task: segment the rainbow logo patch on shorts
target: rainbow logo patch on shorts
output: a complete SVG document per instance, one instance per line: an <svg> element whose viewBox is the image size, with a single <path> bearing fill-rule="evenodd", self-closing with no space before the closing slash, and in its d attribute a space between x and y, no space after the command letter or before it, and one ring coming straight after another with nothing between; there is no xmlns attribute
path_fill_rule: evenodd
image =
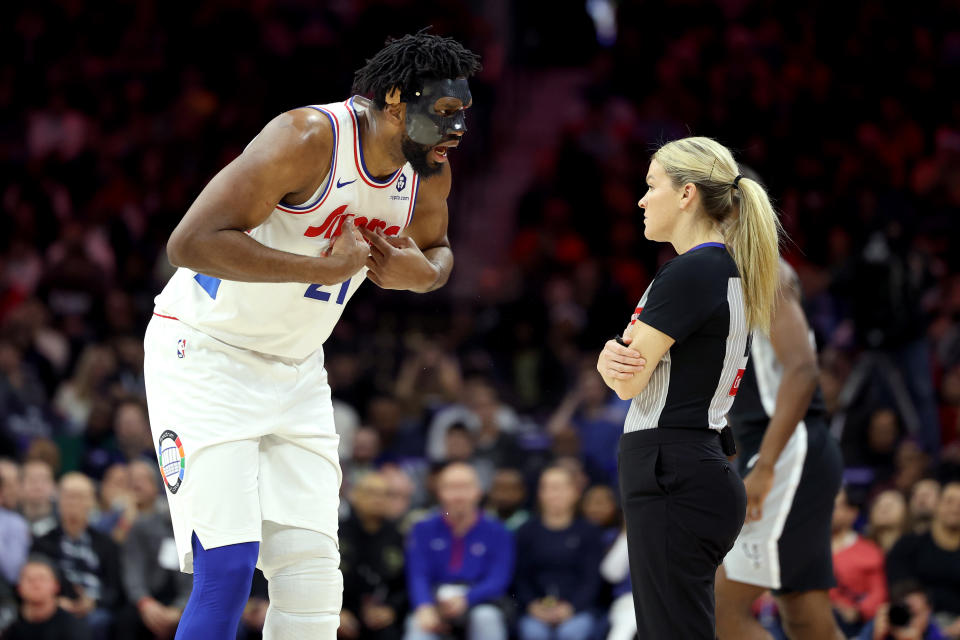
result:
<svg viewBox="0 0 960 640"><path fill-rule="evenodd" d="M179 436L173 430L165 430L159 438L158 449L159 455L158 459L160 467L166 486L171 493L176 494L183 480L185 471L185 453Z"/></svg>

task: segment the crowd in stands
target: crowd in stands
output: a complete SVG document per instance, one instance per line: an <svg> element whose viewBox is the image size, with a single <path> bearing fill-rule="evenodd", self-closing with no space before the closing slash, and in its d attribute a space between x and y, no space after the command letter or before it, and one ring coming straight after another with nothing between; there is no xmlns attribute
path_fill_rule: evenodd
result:
<svg viewBox="0 0 960 640"><path fill-rule="evenodd" d="M833 428L845 451L845 485L834 514L835 611L849 637L960 637L960 224L960 102L948 97L960 63L960 21L955 3L790 3L625 0L617 4L616 42L573 45L537 21L539 2L517 3L506 35L476 14L476 3L414 3L212 2L189 8L162 3L107 3L94 11L72 0L44 0L0 8L12 35L0 42L0 208L5 230L0 240L0 632L3 638L171 638L192 582L179 568L144 399L142 334L156 294L171 272L162 245L202 185L279 110L347 95L351 71L380 46L386 33L402 34L429 24L484 54L486 69L474 82L469 137L452 161L458 171L479 167L502 140L490 119L503 69L586 68L591 72L562 136L531 155L537 173L517 207L509 260L489 266L474 297L457 300L445 291L423 296L362 287L326 346L344 469L341 547L345 583L341 638L440 638L482 627L480 638L631 638L630 584L619 514L615 450L627 406L610 394L592 368L603 341L620 330L667 251L644 241L636 208L651 147L692 130L729 143L769 186L789 236L783 252L802 278L806 308L820 348L821 383ZM243 637L258 638L267 605L266 585L258 574L243 619ZM756 614L776 637L782 637L772 600L761 599ZM591 32L586 12L570 11L569 33Z"/></svg>

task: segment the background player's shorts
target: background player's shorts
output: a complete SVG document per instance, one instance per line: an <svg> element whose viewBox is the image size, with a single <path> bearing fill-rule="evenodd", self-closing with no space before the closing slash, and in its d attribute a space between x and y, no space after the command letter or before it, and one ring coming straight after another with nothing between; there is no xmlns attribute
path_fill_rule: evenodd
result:
<svg viewBox="0 0 960 640"><path fill-rule="evenodd" d="M191 535L194 531L204 548L261 540L261 522L265 520L324 533L336 541L338 498L341 474L337 456L338 437L333 424L333 408L321 351L299 361L271 356L227 345L174 319L154 315L146 330L144 371L153 438L167 490L181 570L192 572Z"/></svg>
<svg viewBox="0 0 960 640"><path fill-rule="evenodd" d="M775 594L802 591L828 589L835 585L832 563L831 536L831 523L835 497L841 485L842 461L840 450L823 422L817 420L807 423L801 422L785 447L775 466L773 487L764 502L761 520L745 524L732 549L725 557L723 564L727 577L734 581L770 588ZM756 451L748 450L741 453L741 473L745 476L756 460Z"/></svg>

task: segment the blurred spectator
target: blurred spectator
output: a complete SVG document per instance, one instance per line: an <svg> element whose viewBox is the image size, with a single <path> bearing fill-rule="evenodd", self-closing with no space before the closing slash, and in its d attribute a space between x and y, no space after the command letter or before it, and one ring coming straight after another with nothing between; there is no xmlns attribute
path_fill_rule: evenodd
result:
<svg viewBox="0 0 960 640"><path fill-rule="evenodd" d="M525 508L527 497L526 485L522 474L519 470L511 468L500 468L494 474L487 500L487 513L500 520L509 531L514 532L530 518L530 512Z"/></svg>
<svg viewBox="0 0 960 640"><path fill-rule="evenodd" d="M379 470L387 483L386 517L390 520L400 523L401 532L406 532L402 520L411 510L413 496L416 488L409 474L401 468L395 465L385 465Z"/></svg>
<svg viewBox="0 0 960 640"><path fill-rule="evenodd" d="M354 432L352 458L344 463L344 483L347 488L352 487L360 478L374 470L376 462L380 455L380 439L377 431L369 427L361 427Z"/></svg>
<svg viewBox="0 0 960 640"><path fill-rule="evenodd" d="M117 447L121 455L121 460L127 462L144 458L155 461L155 455L146 406L142 399L134 397L129 397L119 402L115 407L113 422Z"/></svg>
<svg viewBox="0 0 960 640"><path fill-rule="evenodd" d="M929 530L940 496L940 484L937 480L930 478L924 478L913 485L910 495L909 506L909 514L910 530L914 533L923 533Z"/></svg>
<svg viewBox="0 0 960 640"><path fill-rule="evenodd" d="M904 439L898 444L895 456L895 470L893 478L893 486L906 495L910 495L912 489L930 470L930 457L914 439Z"/></svg>
<svg viewBox="0 0 960 640"><path fill-rule="evenodd" d="M22 482L20 465L13 460L5 458L0 458L0 507L13 511L18 511L20 504Z"/></svg>
<svg viewBox="0 0 960 640"><path fill-rule="evenodd" d="M132 491L129 467L122 463L116 463L107 468L100 485L99 516L92 526L96 529L111 536L116 543L122 544L137 515L137 503Z"/></svg>
<svg viewBox="0 0 960 640"><path fill-rule="evenodd" d="M611 531L619 531L620 526L621 512L612 488L603 484L597 484L587 489L583 496L581 504L581 510L584 518L605 533Z"/></svg>
<svg viewBox="0 0 960 640"><path fill-rule="evenodd" d="M898 490L887 490L881 492L874 498L870 508L866 531L867 537L877 544L884 552L888 552L902 535L907 531L907 512L905 499Z"/></svg>
<svg viewBox="0 0 960 640"><path fill-rule="evenodd" d="M18 513L0 505L0 540L4 541L0 549L0 577L10 585L15 584L26 559L31 542L30 532L26 520ZM5 478L0 475L0 494L4 488Z"/></svg>
<svg viewBox="0 0 960 640"><path fill-rule="evenodd" d="M887 577L891 587L901 581L911 579L917 580L930 593L930 605L945 634L952 638L960 638L960 482L951 482L944 486L928 533L904 535L890 551L887 556Z"/></svg>
<svg viewBox="0 0 960 640"><path fill-rule="evenodd" d="M407 621L405 640L422 640L438 638L452 629L464 629L467 640L507 640L507 625L504 613L497 603L505 598L514 570L514 542L511 535L499 522L484 515L479 508L482 495L476 474L470 466L455 462L444 469L438 480L439 513L415 525L408 539L407 558L407 576L411 607L415 610Z"/></svg>
<svg viewBox="0 0 960 640"><path fill-rule="evenodd" d="M80 432L85 428L93 406L95 395L105 391L106 381L115 368L115 359L113 351L105 346L93 344L84 349L74 369L72 377L61 384L57 390L53 403L55 407L67 420L73 432Z"/></svg>
<svg viewBox="0 0 960 640"><path fill-rule="evenodd" d="M165 501L159 500L160 480L156 466L141 460L129 463L138 514L121 548L121 563L123 590L126 600L126 607L118 617L116 628L118 637L133 640L148 640L173 637L191 591L192 575L181 572L170 515Z"/></svg>
<svg viewBox="0 0 960 640"><path fill-rule="evenodd" d="M447 460L444 439L446 431L452 424L461 423L476 434L476 447L478 456L489 459L495 468L503 466L517 466L519 462L519 451L512 435L519 429L519 420L515 412L508 406L502 403L496 390L490 382L481 378L472 378L464 385L462 404L455 404L437 413L429 427L427 446L428 457L436 461Z"/></svg>
<svg viewBox="0 0 960 640"><path fill-rule="evenodd" d="M409 420L404 417L402 404L395 398L389 395L378 395L369 401L367 408L367 424L375 430L379 436L384 459L397 462L410 458L422 458L424 453L424 438L421 430L416 422Z"/></svg>
<svg viewBox="0 0 960 640"><path fill-rule="evenodd" d="M871 414L866 431L866 440L863 452L863 462L874 472L874 482L881 484L886 483L893 475L897 444L901 436L901 430L897 414L891 408L879 408Z"/></svg>
<svg viewBox="0 0 960 640"><path fill-rule="evenodd" d="M95 503L95 493L93 482L82 474L74 472L63 475L60 482L59 493L59 512L61 525L34 541L33 551L49 557L58 568L64 579L60 600L60 606L89 624L95 640L107 638L113 622L113 611L119 606L122 596L118 547L110 538L89 526L89 519Z"/></svg>
<svg viewBox="0 0 960 640"><path fill-rule="evenodd" d="M53 469L48 463L40 460L30 460L23 465L23 483L21 507L21 512L30 526L31 533L34 538L42 537L55 528L58 522L54 507L54 498L56 491Z"/></svg>
<svg viewBox="0 0 960 640"><path fill-rule="evenodd" d="M493 461L487 458L478 458L476 451L476 435L461 423L455 423L447 429L444 437L447 463L458 462L466 463L473 467L477 474L482 489L485 494L490 489L495 471Z"/></svg>
<svg viewBox="0 0 960 640"><path fill-rule="evenodd" d="M539 513L517 531L517 566L515 582L518 602L525 614L519 621L520 640L574 640L591 637L596 622L593 612L600 586L599 568L603 546L599 529L585 520L577 518L577 506L581 497L577 481L569 469L562 467L549 467L541 474L538 491Z"/></svg>
<svg viewBox="0 0 960 640"><path fill-rule="evenodd" d="M948 637L932 619L932 611L929 596L921 584L910 579L894 584L891 588L892 603L881 605L875 618L866 624L859 636L859 640L947 640Z"/></svg>
<svg viewBox="0 0 960 640"><path fill-rule="evenodd" d="M94 637L85 621L74 617L59 607L57 597L60 587L56 567L44 557L31 557L21 570L18 589L22 602L19 620L2 636L7 640L89 640Z"/></svg>
<svg viewBox="0 0 960 640"><path fill-rule="evenodd" d="M395 386L396 397L407 404L409 409L418 413L435 406L454 401L461 396L463 382L459 363L455 357L445 352L437 342L424 339L418 335L408 338L408 355L399 368Z"/></svg>
<svg viewBox="0 0 960 640"><path fill-rule="evenodd" d="M351 517L341 524L339 533L341 561L344 585L339 637L378 640L399 640L406 611L407 596L405 583L403 539L395 524L386 519L388 484L380 473L372 472L360 478L350 491Z"/></svg>
<svg viewBox="0 0 960 640"><path fill-rule="evenodd" d="M606 640L632 640L636 637L637 627L629 569L629 563L626 531L624 526L617 534L609 546L600 566L600 572L603 577L613 588L613 602L610 608L608 617L610 628Z"/></svg>
<svg viewBox="0 0 960 640"><path fill-rule="evenodd" d="M555 436L569 426L573 426L583 444L582 451L588 474L593 482L615 483L617 476L616 453L629 403L618 399L605 384L593 365L582 369L575 387L567 395L549 420L547 426L548 432Z"/></svg>
<svg viewBox="0 0 960 640"><path fill-rule="evenodd" d="M850 502L846 491L842 489L836 496L832 522L832 539L833 563L837 586L831 589L829 595L843 631L847 637L858 634L865 622L873 619L879 607L887 601L887 587L884 569L884 553L875 543L860 536L853 528L859 514L858 508Z"/></svg>

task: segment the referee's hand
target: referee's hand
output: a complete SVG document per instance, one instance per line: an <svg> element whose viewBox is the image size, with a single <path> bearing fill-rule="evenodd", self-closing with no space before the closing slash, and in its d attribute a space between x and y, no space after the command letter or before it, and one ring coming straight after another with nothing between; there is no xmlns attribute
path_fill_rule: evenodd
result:
<svg viewBox="0 0 960 640"><path fill-rule="evenodd" d="M639 352L619 344L614 340L608 340L598 359L597 369L604 378L623 380L629 379L644 369L646 361ZM629 344L631 339L628 335L622 338L625 343Z"/></svg>

